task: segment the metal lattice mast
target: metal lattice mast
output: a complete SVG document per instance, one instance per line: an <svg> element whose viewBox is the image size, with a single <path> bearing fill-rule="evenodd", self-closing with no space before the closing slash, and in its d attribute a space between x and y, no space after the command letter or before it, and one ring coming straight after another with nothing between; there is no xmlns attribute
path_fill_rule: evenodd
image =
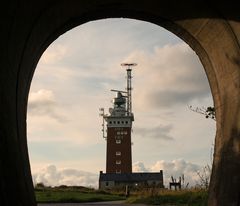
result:
<svg viewBox="0 0 240 206"><path fill-rule="evenodd" d="M136 66L138 64L134 63L122 63L121 66L123 66L127 67L126 72L127 70L127 89L126 87L127 93L127 111L128 115L131 115L132 113L132 77L131 73L132 69L131 68L132 66Z"/></svg>

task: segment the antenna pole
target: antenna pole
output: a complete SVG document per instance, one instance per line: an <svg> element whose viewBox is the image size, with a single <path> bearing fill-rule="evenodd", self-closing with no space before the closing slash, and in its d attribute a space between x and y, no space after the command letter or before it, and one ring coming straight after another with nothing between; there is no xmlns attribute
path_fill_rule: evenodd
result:
<svg viewBox="0 0 240 206"><path fill-rule="evenodd" d="M102 116L102 130L103 138L107 139L106 138L105 133L105 118L104 120L105 115L104 108L101 108L99 109L100 113L99 115Z"/></svg>
<svg viewBox="0 0 240 206"><path fill-rule="evenodd" d="M137 64L135 63L122 63L121 66L123 66L127 67L126 72L127 70L127 89L126 87L127 93L127 111L128 115L131 115L132 113L132 78L131 71L132 71L131 67L133 66L137 66Z"/></svg>
<svg viewBox="0 0 240 206"><path fill-rule="evenodd" d="M132 68L131 70L130 66L128 66L127 73L127 92L128 100L127 109L129 116L132 112L132 93L131 95L132 91L131 93L132 89L131 81L132 77L131 74Z"/></svg>

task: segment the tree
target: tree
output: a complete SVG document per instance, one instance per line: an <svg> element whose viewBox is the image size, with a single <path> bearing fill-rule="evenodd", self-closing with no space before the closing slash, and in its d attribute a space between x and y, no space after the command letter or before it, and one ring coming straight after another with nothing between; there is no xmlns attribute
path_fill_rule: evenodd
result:
<svg viewBox="0 0 240 206"><path fill-rule="evenodd" d="M207 164L207 165L202 168L201 170L197 171L197 174L199 178L199 182L197 183L197 187L199 187L203 189L208 189L210 181L211 174L211 170L212 170L211 166ZM215 121L216 121L215 107L210 107L210 106L206 108L204 107L198 107L194 108L190 105L191 106L188 106L191 111L201 114L205 116L205 118L209 118ZM211 163L212 161L212 149L211 151Z"/></svg>
<svg viewBox="0 0 240 206"><path fill-rule="evenodd" d="M38 183L34 186L37 188L45 188L45 187L44 183L40 182L41 183Z"/></svg>
<svg viewBox="0 0 240 206"><path fill-rule="evenodd" d="M207 164L207 165L202 168L201 170L197 171L197 174L199 178L199 182L197 183L197 187L203 189L208 189L209 187L210 180L211 174L212 169L210 165Z"/></svg>
<svg viewBox="0 0 240 206"><path fill-rule="evenodd" d="M210 107L210 106L206 108L204 107L199 107L193 108L193 106L189 105L191 106L188 106L190 110L191 110L195 112L203 115L207 118L209 118L215 121L216 121L215 109L214 107Z"/></svg>

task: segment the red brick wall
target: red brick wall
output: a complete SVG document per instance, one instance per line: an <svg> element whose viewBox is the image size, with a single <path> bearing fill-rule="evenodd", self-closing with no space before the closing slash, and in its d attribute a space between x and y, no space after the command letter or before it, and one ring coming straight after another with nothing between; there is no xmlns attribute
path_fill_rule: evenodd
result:
<svg viewBox="0 0 240 206"><path fill-rule="evenodd" d="M110 127L109 129L108 127L107 138L107 152L106 173L116 173L116 170L120 171L121 169L121 173L131 173L132 171L132 164L131 143L131 128L129 127ZM116 139L120 139L121 140L121 144L116 144ZM121 152L121 156L116 156L116 155L117 150ZM116 160L121 160L121 164L116 164ZM123 133L121 132L126 133L127 131L127 134L118 134L118 132Z"/></svg>

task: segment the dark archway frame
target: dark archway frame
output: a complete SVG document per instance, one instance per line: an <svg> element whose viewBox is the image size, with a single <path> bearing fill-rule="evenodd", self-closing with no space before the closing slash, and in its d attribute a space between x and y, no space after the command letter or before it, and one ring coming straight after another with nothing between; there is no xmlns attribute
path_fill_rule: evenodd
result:
<svg viewBox="0 0 240 206"><path fill-rule="evenodd" d="M183 3L174 0L164 1L150 0L137 1L113 0L89 1L65 0L54 1L40 0L31 3L26 0L19 1L11 0L2 11L1 23L3 30L0 43L2 52L0 74L0 108L1 112L0 123L0 205L32 206L36 204L33 191L27 147L26 132L26 123L27 101L30 86L33 74L40 57L49 45L59 36L71 29L86 22L103 18L124 17L142 20L154 23L174 33L192 47L199 57L205 69L210 84L217 116L217 128L214 157L214 161L209 196L209 205L213 206L230 205L240 205L240 192L239 188L240 180L240 97L239 93L240 83L240 51L239 47L240 33L240 26L237 5L207 3L203 1L187 1Z"/></svg>

